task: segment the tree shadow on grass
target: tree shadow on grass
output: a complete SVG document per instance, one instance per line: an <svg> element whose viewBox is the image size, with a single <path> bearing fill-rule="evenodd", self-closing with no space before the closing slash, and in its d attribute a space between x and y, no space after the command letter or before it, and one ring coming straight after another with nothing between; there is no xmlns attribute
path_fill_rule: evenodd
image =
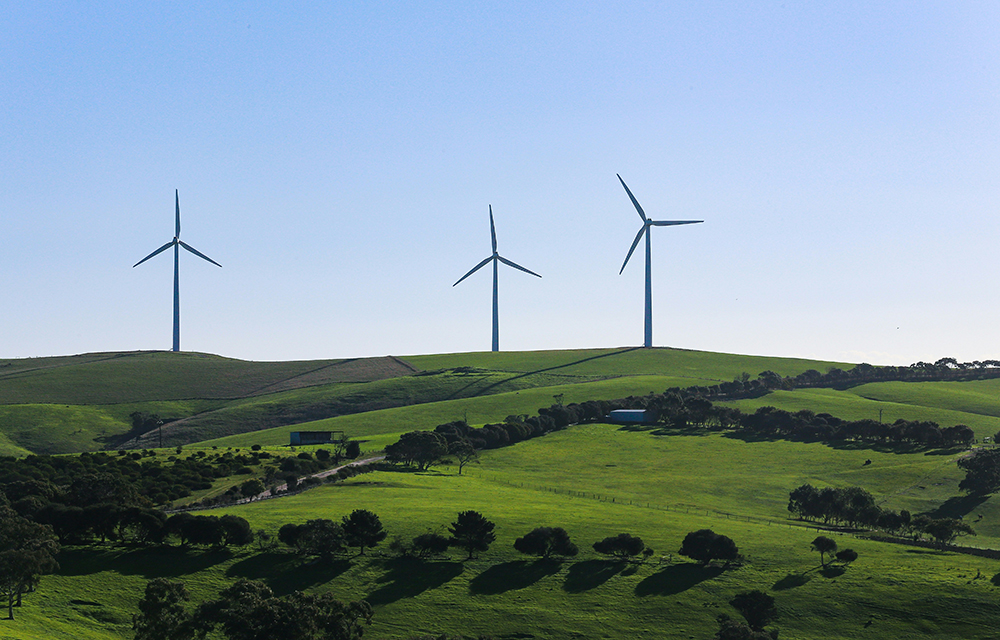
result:
<svg viewBox="0 0 1000 640"><path fill-rule="evenodd" d="M626 567L626 563L603 560L588 560L575 563L569 569L563 586L564 590L570 593L580 593L596 588L621 572Z"/></svg>
<svg viewBox="0 0 1000 640"><path fill-rule="evenodd" d="M925 514L932 519L947 518L961 519L988 500L990 496L969 495L964 496L955 496L947 500L932 511Z"/></svg>
<svg viewBox="0 0 1000 640"><path fill-rule="evenodd" d="M272 551L257 553L235 563L226 570L227 577L231 577L264 580L269 580L286 571L293 570L300 564L301 558L295 554Z"/></svg>
<svg viewBox="0 0 1000 640"><path fill-rule="evenodd" d="M389 571L376 581L384 584L368 595L366 599L369 603L376 606L395 602L401 599L414 597L426 591L440 587L463 572L465 564L458 562L426 562L422 560L409 558L400 558L387 561L383 566Z"/></svg>
<svg viewBox="0 0 1000 640"><path fill-rule="evenodd" d="M232 558L233 554L229 549L213 550L202 550L173 547L156 547L136 550L104 549L78 547L62 550L58 557L60 568L59 574L66 576L90 575L106 571L113 571L123 575L140 575L146 579L161 578L173 578L204 570Z"/></svg>
<svg viewBox="0 0 1000 640"><path fill-rule="evenodd" d="M534 562L522 561L515 561L494 565L474 578L470 582L470 592L474 594L493 595L528 587L545 577L558 572L561 566L558 561L550 560L539 560Z"/></svg>
<svg viewBox="0 0 1000 640"><path fill-rule="evenodd" d="M324 562L316 561L304 564L285 564L286 570L276 572L262 577L277 596L287 595L296 591L303 591L309 588L332 581L350 569L352 563L345 559L338 559L330 562Z"/></svg>
<svg viewBox="0 0 1000 640"><path fill-rule="evenodd" d="M996 586L1000 587L1000 572L999 572L991 578L991 583Z"/></svg>
<svg viewBox="0 0 1000 640"><path fill-rule="evenodd" d="M636 595L642 597L654 595L667 596L683 592L702 582L716 577L725 571L720 567L707 566L691 563L685 563L669 566L663 570L644 579L635 588Z"/></svg>
<svg viewBox="0 0 1000 640"><path fill-rule="evenodd" d="M788 574L773 585L772 588L777 591L790 589L802 586L809 582L811 578L803 574Z"/></svg>

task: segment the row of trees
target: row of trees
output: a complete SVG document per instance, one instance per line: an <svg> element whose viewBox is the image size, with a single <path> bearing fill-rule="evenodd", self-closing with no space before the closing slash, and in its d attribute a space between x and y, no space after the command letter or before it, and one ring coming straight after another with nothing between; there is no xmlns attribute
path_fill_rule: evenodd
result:
<svg viewBox="0 0 1000 640"><path fill-rule="evenodd" d="M758 408L753 414L734 413L736 422L741 429L760 436L826 441L848 440L887 443L904 443L934 448L972 445L976 434L966 424L943 428L933 421L912 421L899 419L890 424L868 419L851 421L838 418L826 413L817 414L809 410L790 412L769 406Z"/></svg>
<svg viewBox="0 0 1000 640"><path fill-rule="evenodd" d="M949 518L932 518L926 515L913 516L906 510L895 512L878 506L873 495L859 487L817 489L808 483L790 491L788 510L803 519L818 520L829 523L880 530L899 535L911 535L916 539L926 534L940 544L949 543L960 535L976 535L971 526L959 519Z"/></svg>
<svg viewBox="0 0 1000 640"><path fill-rule="evenodd" d="M366 548L375 547L388 536L377 514L366 510L356 510L338 522L328 519L313 519L300 524L285 524L278 531L278 540L305 556L313 556L327 561L355 546L362 556ZM472 559L476 553L487 551L496 538L495 524L477 511L470 510L459 513L447 530L450 536L431 532L418 535L408 544L398 539L389 544L391 550L401 555L425 558L444 553L448 548L456 547L467 553L467 559ZM519 552L544 558L577 556L579 549L564 528L541 526L514 540L514 548ZM722 559L727 564L741 559L739 551L732 539L705 529L687 534L678 553L705 564ZM627 560L640 556L649 557L655 552L638 537L624 532L593 543L596 552L621 560Z"/></svg>

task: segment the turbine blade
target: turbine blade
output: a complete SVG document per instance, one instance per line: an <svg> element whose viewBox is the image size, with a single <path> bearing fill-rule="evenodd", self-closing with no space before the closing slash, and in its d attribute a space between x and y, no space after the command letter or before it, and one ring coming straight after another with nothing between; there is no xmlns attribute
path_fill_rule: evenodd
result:
<svg viewBox="0 0 1000 640"><path fill-rule="evenodd" d="M643 210L627 186L621 178L620 175L616 174L631 200L640 216L645 222L647 218L645 215Z"/></svg>
<svg viewBox="0 0 1000 640"><path fill-rule="evenodd" d="M492 249L495 254L497 250L497 242L496 238L494 221L492 211L491 205L489 205L489 210L491 230Z"/></svg>
<svg viewBox="0 0 1000 640"><path fill-rule="evenodd" d="M468 277L481 268L493 259L493 255L485 259L477 265L452 285L455 286Z"/></svg>
<svg viewBox="0 0 1000 640"><path fill-rule="evenodd" d="M179 237L181 228L180 225L179 197L179 192L175 188L175 237Z"/></svg>
<svg viewBox="0 0 1000 640"><path fill-rule="evenodd" d="M649 221L649 224L656 226L671 226L691 224L701 223L705 221L701 220L684 220L682 221Z"/></svg>
<svg viewBox="0 0 1000 640"><path fill-rule="evenodd" d="M221 267L221 265L205 255L201 253L192 247L187 244L183 242L178 240L178 243L184 248L190 252L217 266Z"/></svg>
<svg viewBox="0 0 1000 640"><path fill-rule="evenodd" d="M620 276L623 271L639 242L643 234L648 228L644 225L639 231L634 240L628 253L626 258L620 271Z"/></svg>
<svg viewBox="0 0 1000 640"><path fill-rule="evenodd" d="M509 266L517 269L540 278L543 277L538 274L523 267L511 261L500 256L496 257L503 263Z"/></svg>
<svg viewBox="0 0 1000 640"><path fill-rule="evenodd" d="M173 246L174 242L170 241L153 252L135 264L133 268L139 265L153 257L158 254Z"/></svg>

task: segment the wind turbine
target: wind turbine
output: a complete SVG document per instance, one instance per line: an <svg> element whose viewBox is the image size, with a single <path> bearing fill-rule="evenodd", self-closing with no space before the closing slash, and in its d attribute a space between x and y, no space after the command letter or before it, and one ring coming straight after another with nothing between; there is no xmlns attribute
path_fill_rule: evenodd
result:
<svg viewBox="0 0 1000 640"><path fill-rule="evenodd" d="M138 266L144 262L173 246L174 250L174 287L173 310L173 342L172 351L176 352L180 351L180 314L179 291L179 248L182 247L197 256L217 266L222 266L179 239L181 229L180 222L179 195L175 189L175 233L174 238L135 264L133 268Z"/></svg>
<svg viewBox="0 0 1000 640"><path fill-rule="evenodd" d="M652 303L651 280L651 261L650 226L671 226L701 223L703 220L661 221L655 221L646 217L643 210L627 186L618 174L616 174L640 216L643 221L643 225L636 236L620 271L620 276L623 271L640 240L645 233L645 312L644 347L652 347Z"/></svg>
<svg viewBox="0 0 1000 640"><path fill-rule="evenodd" d="M497 251L497 242L491 204L489 209L492 246L493 252L491 256L486 258L458 280L453 286L455 286L491 261L493 262L493 297L492 348L493 353L499 351L498 344L498 261L509 266L540 278L541 276L499 255Z"/></svg>

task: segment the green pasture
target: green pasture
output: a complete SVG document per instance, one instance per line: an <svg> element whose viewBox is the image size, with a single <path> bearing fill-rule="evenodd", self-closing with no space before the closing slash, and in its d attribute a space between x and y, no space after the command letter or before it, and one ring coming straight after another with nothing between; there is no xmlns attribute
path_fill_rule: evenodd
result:
<svg viewBox="0 0 1000 640"><path fill-rule="evenodd" d="M667 388L697 384L707 384L706 380L664 376L640 375L598 381L531 388L485 396L433 402L343 416L204 441L197 446L249 446L253 444L270 445L288 444L291 431L310 431L342 430L349 436L356 439L366 439L372 436L390 434L395 435L412 430L431 430L439 424L464 419L474 425L503 421L507 415L536 415L539 408L548 407L556 402L555 396L561 395L562 402L567 403L598 399L612 399L635 395L646 395L652 392L661 393Z"/></svg>
<svg viewBox="0 0 1000 640"><path fill-rule="evenodd" d="M336 360L273 362L251 362L192 352L124 352L71 357L0 360L0 404L46 403L61 404L113 404L197 398L208 399L230 399L283 390L292 387L341 382L362 382L411 373L412 369L392 359Z"/></svg>
<svg viewBox="0 0 1000 640"><path fill-rule="evenodd" d="M891 423L898 419L935 421L942 427L965 424L974 430L977 437L991 436L1000 430L1000 417L976 411L982 396L974 390L981 385L981 381L948 383L947 389L927 396L921 396L923 386L931 383L874 383L843 391L828 389L799 389L791 391L775 391L763 397L726 403L745 412L752 412L762 406L772 406L789 411L810 410L816 413L825 412L840 418L849 420L870 419ZM968 384L973 392L966 392ZM996 406L1000 407L999 397Z"/></svg>
<svg viewBox="0 0 1000 640"><path fill-rule="evenodd" d="M872 400L925 407L948 409L987 416L1000 417L1000 379L960 382L892 382L868 384L849 389L850 393Z"/></svg>
<svg viewBox="0 0 1000 640"><path fill-rule="evenodd" d="M245 516L255 528L275 531L283 524L321 517L337 519L360 507L378 513L391 537L411 538L428 530L443 531L459 511L475 508L497 523L497 540L490 551L469 562L458 550L431 562L401 561L376 552L329 566L307 565L281 550L267 553L76 548L63 555L60 575L48 577L4 631L13 638L128 637L127 623L146 579L161 576L184 580L198 602L239 577L264 579L280 594L297 589L329 591L344 599L366 598L376 606L376 619L366 638L403 638L424 633L489 633L501 637L711 638L718 613L737 615L726 602L738 592L759 587L775 596L782 616L776 625L787 638L992 638L1000 616L1000 587L992 580L1000 571L1000 562L967 555L868 541L846 534L826 533L861 555L852 566L824 573L809 543L818 533L786 518L787 490L806 481L822 486L864 486L890 507L921 506L931 509L952 497L957 477L951 457L837 449L818 444L743 441L718 434L689 435L623 430L609 424L576 427L482 455L482 461L458 476L454 467L437 467L427 473L377 472L294 496L212 511ZM733 537L749 562L729 571L693 565L675 554L685 533L705 527ZM538 525L563 526L581 547L581 555L565 563L533 561L513 551L513 540ZM589 548L594 541L623 531L639 535L656 550L653 561L639 566L608 563ZM975 525L981 536L963 542L1000 546L1000 532ZM76 624L92 635L73 635ZM988 511L988 520L997 523L997 510Z"/></svg>
<svg viewBox="0 0 1000 640"><path fill-rule="evenodd" d="M824 373L833 367L848 369L855 365L851 364L798 359L727 354L668 348L632 348L513 352L490 352L409 356L403 359L415 367L425 370L461 367L474 367L496 371L526 373L546 371L575 375L623 376L640 375L664 375L710 379L713 383L732 380L745 372L756 378L759 373L769 370L783 376L796 375L810 369L816 369Z"/></svg>

